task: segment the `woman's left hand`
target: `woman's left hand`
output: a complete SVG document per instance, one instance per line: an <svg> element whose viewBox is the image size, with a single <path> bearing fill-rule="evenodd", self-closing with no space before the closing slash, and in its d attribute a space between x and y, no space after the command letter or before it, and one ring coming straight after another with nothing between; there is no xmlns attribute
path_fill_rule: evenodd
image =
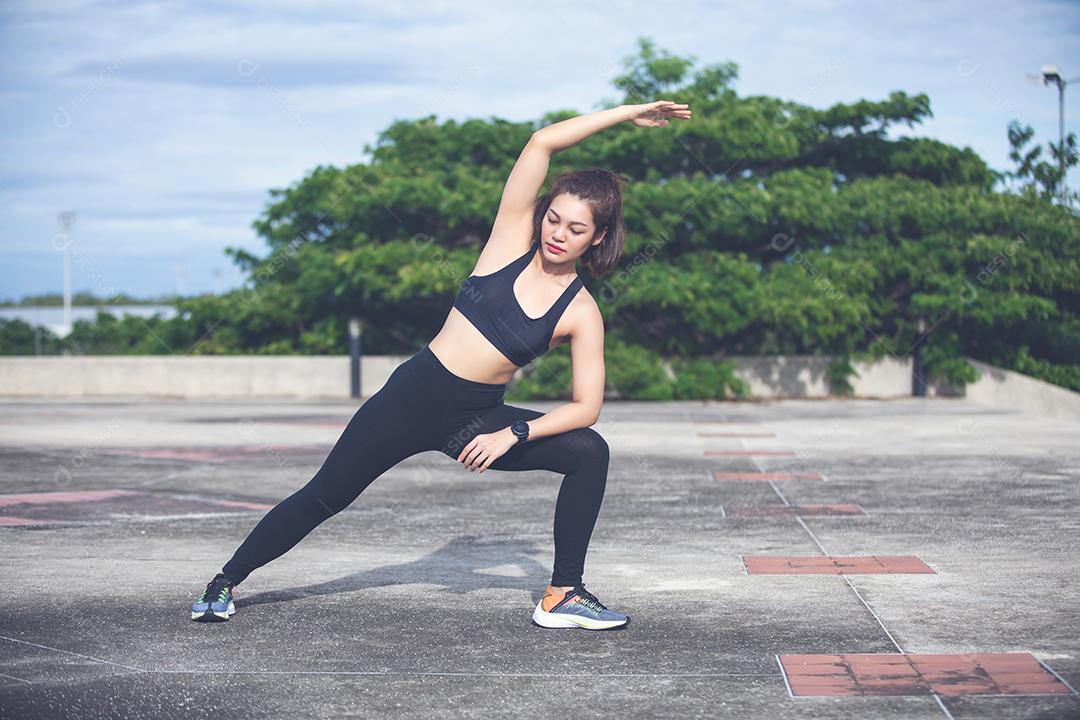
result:
<svg viewBox="0 0 1080 720"><path fill-rule="evenodd" d="M491 465L497 458L501 456L511 447L519 442L518 438L507 427L497 432L477 435L467 444L459 456L458 461L463 463L470 471L474 471L478 466L481 473Z"/></svg>

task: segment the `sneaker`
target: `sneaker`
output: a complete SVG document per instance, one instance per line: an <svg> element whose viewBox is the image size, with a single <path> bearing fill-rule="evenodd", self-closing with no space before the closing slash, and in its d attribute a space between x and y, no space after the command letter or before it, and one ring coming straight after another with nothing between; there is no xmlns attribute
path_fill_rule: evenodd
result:
<svg viewBox="0 0 1080 720"><path fill-rule="evenodd" d="M209 582L204 590L192 605L191 614L191 619L195 621L212 622L227 621L235 613L234 600L235 585L222 572Z"/></svg>
<svg viewBox="0 0 1080 720"><path fill-rule="evenodd" d="M548 611L543 608L543 599L536 605L532 617L535 624L547 628L570 628L579 627L592 630L602 630L623 627L629 624L630 617L613 611L604 606L594 595L586 590L583 584L579 584L570 590L566 591L563 597ZM545 598L551 594L546 592Z"/></svg>

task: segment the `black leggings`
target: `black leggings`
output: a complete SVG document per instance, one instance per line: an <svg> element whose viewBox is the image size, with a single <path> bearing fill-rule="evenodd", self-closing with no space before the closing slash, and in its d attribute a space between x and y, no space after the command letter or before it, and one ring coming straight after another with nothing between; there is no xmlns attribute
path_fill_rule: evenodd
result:
<svg viewBox="0 0 1080 720"><path fill-rule="evenodd" d="M503 429L519 418L532 420L544 413L503 403L505 385L475 382L452 374L426 346L394 370L386 384L359 407L312 480L279 503L263 517L221 570L237 585L253 571L287 552L320 523L349 506L377 477L406 458L423 451L438 450L455 460L474 436ZM489 465L488 470L548 470L564 474L555 507L553 587L581 584L586 553L604 495L609 461L609 445L594 429L585 427L516 444Z"/></svg>

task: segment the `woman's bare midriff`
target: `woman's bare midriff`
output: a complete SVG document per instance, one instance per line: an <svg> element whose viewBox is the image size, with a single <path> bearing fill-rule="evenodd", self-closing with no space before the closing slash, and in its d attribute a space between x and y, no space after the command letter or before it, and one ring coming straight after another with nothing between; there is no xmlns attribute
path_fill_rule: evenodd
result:
<svg viewBox="0 0 1080 720"><path fill-rule="evenodd" d="M504 384L509 382L519 368L507 358L455 308L452 307L440 331L428 344L431 350L443 365L454 374L465 379L485 383ZM549 348L560 344L559 327L557 327Z"/></svg>

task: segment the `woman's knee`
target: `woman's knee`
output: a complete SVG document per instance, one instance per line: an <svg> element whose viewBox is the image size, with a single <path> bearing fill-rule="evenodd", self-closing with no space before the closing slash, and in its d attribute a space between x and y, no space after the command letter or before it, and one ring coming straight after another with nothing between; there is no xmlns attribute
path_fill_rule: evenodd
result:
<svg viewBox="0 0 1080 720"><path fill-rule="evenodd" d="M606 467L610 458L610 451L607 441L596 431L590 427L576 429L570 432L571 452L585 462Z"/></svg>
<svg viewBox="0 0 1080 720"><path fill-rule="evenodd" d="M351 487L339 478L320 471L297 493L302 497L309 507L310 511L328 517L339 513L351 504L359 494L355 487Z"/></svg>

